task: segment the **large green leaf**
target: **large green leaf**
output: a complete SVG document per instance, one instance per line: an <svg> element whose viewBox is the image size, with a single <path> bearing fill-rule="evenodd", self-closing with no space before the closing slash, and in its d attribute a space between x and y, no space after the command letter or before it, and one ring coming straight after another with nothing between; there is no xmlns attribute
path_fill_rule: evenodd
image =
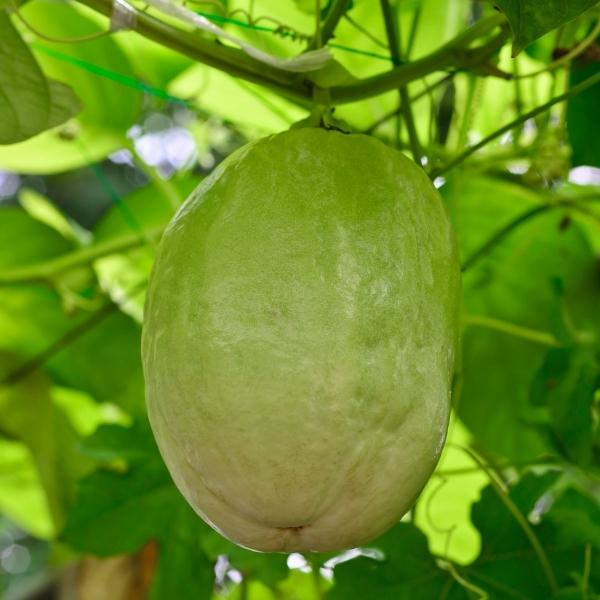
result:
<svg viewBox="0 0 600 600"><path fill-rule="evenodd" d="M103 158L125 144L125 132L137 119L141 106L142 92L123 85L119 80L119 75L135 79L135 74L125 54L111 36L105 36L85 43L60 43L36 42L32 44L37 60L48 75L71 85L81 99L84 108L80 115L65 127L53 130L7 149L0 148L0 168L22 172L46 174L75 168ZM58 39L70 39L100 31L99 25L88 9L79 5L31 2L21 8L26 19L41 32Z"/></svg>
<svg viewBox="0 0 600 600"><path fill-rule="evenodd" d="M0 86L0 113L3 117L0 121L0 144L11 144L25 140L64 122L79 112L81 104L71 89L64 84L47 79L28 48L11 22L6 12L0 9Z"/></svg>
<svg viewBox="0 0 600 600"><path fill-rule="evenodd" d="M150 540L157 540L159 560L150 597L160 600L172 597L202 599L211 597L214 578L213 565L202 546L202 539L208 528L185 502L173 484L154 443L148 424L143 421L127 429L117 426L103 426L83 444L84 453L107 460L107 465L121 464L121 470L101 469L85 478L80 483L77 499L70 513L61 537L73 549L102 556L134 551Z"/></svg>
<svg viewBox="0 0 600 600"><path fill-rule="evenodd" d="M507 323L538 331L554 333L560 325L560 315L567 309L577 330L597 331L598 327L597 304L600 294L595 258L581 229L575 223L563 227L564 214L559 211L550 211L522 223L464 273L464 307L469 316L484 317L477 325L468 326L463 337L462 378L461 395L456 399L458 414L485 449L518 460L524 460L553 450L537 425L537 413L529 403L529 388L548 350L544 344L520 335L501 323ZM457 231L463 260L469 258L482 244L518 216L539 205L535 195L518 186L495 180L462 177L456 179L443 189ZM557 293L557 285L565 291Z"/></svg>
<svg viewBox="0 0 600 600"><path fill-rule="evenodd" d="M510 23L513 34L513 55L517 54L530 43L550 31L570 21L597 4L597 0L570 0L566 2L562 0L546 0L542 3L538 0L493 0L494 4L506 15Z"/></svg>
<svg viewBox="0 0 600 600"><path fill-rule="evenodd" d="M548 414L546 428L550 440L558 452L574 463L589 467L594 453L594 434L593 409L596 391L599 386L600 374L593 350L589 347L556 348L549 350L532 384L532 403L537 406L548 406Z"/></svg>
<svg viewBox="0 0 600 600"><path fill-rule="evenodd" d="M176 598L180 600L208 600L212 598L214 583L214 563L208 559L202 547L202 535L203 527L199 525L199 518L188 505L181 501L177 508L170 514L168 529L162 532L158 553L158 563L149 597L150 600L163 600L167 598Z"/></svg>
<svg viewBox="0 0 600 600"><path fill-rule="evenodd" d="M414 525L407 523L400 523L368 546L383 552L383 559L379 560L364 556L342 563L335 568L335 585L326 595L327 600L349 600L369 598L376 598L380 600L411 600L415 598L445 598L449 600L468 600L469 596L457 581L452 578L450 572L440 568L428 550L426 538Z"/></svg>
<svg viewBox="0 0 600 600"><path fill-rule="evenodd" d="M60 409L52 402L50 381L41 372L35 372L14 383L10 382L4 383L0 386L0 435L10 439L21 441L29 450L45 491L49 507L55 526L60 527L64 520L67 508L73 497L75 482L90 466L89 461L76 453L77 434L71 424ZM18 361L19 357L3 354L0 357L0 377L2 381Z"/></svg>
<svg viewBox="0 0 600 600"><path fill-rule="evenodd" d="M5 440L0 438L0 512L8 517L26 531L39 538L46 539L52 537L55 532L55 526L40 476L29 450L22 442Z"/></svg>
<svg viewBox="0 0 600 600"><path fill-rule="evenodd" d="M0 146L0 168L10 171L45 175L75 169L104 158L112 152L124 145L123 136L117 132L104 130L101 126L81 125L74 122L74 129L77 133L73 135L67 130L63 131L60 127L43 133L26 141L6 147Z"/></svg>
<svg viewBox="0 0 600 600"><path fill-rule="evenodd" d="M153 462L147 465L136 465L124 473L101 470L90 475L81 481L76 502L69 514L67 522L62 534L62 539L72 547L82 552L105 556L136 551L148 540L157 538L169 525L173 509L177 507L178 498L168 475L161 463Z"/></svg>
<svg viewBox="0 0 600 600"><path fill-rule="evenodd" d="M173 485L156 447L147 422L137 421L130 428L114 425L104 425L82 442L82 452L89 457L102 461L106 466L82 479L79 483L76 501L70 512L61 537L65 542L78 551L103 556L136 551L148 540L160 538L168 527L174 511L178 509L182 500ZM115 471L114 465L121 465Z"/></svg>
<svg viewBox="0 0 600 600"><path fill-rule="evenodd" d="M600 507L598 502L571 488L563 492L553 487L558 475L554 472L538 476L527 474L509 491L510 504L528 520L529 535L493 489L489 487L484 490L480 502L474 506L472 518L482 535L482 550L480 556L466 571L466 578L489 593L494 600L521 598L544 600L553 596L552 589L554 581L557 588L569 589L584 578L586 545L590 545L592 553L597 553L600 546L600 537L597 525L600 521ZM588 582L590 597L594 597L594 592L600 583L599 570L594 569ZM532 542L532 536L537 539L538 549Z"/></svg>
<svg viewBox="0 0 600 600"><path fill-rule="evenodd" d="M0 347L26 356L36 351L61 331L69 321L63 313L59 295L45 286L40 285L0 287L0 327L2 331ZM0 235L3 241L0 251L0 272L58 256L74 248L72 244L55 231L31 217L23 209L12 207L1 207L0 212Z"/></svg>
<svg viewBox="0 0 600 600"><path fill-rule="evenodd" d="M192 59L177 52L141 36L135 32L124 31L114 38L126 54L132 67L142 83L157 87L162 90L168 86L169 82L194 63Z"/></svg>

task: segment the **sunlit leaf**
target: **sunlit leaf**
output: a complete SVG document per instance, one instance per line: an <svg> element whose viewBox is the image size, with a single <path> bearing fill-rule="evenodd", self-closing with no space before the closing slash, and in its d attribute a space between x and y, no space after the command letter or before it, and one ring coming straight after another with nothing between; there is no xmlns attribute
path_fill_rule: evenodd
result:
<svg viewBox="0 0 600 600"><path fill-rule="evenodd" d="M76 479L89 468L89 461L78 455L76 450L77 436L71 424L62 412L52 402L50 383L44 375L38 372L22 378L16 382L5 381L5 377L19 360L16 356L1 354L0 359L0 377L4 382L0 387L0 435L22 442L28 449L36 466L47 497L49 506L55 526L60 527L64 521L67 509L71 501Z"/></svg>
<svg viewBox="0 0 600 600"><path fill-rule="evenodd" d="M81 108L81 104L71 89L64 84L47 79L28 48L11 22L6 12L0 10L0 77L0 113L3 117L0 121L0 144L11 144L25 140L64 122L79 112Z"/></svg>
<svg viewBox="0 0 600 600"><path fill-rule="evenodd" d="M597 4L597 0L571 0L567 2L560 0L547 0L542 3L535 0L493 0L494 4L508 17L513 33L513 55L517 54L530 43L550 31L570 21Z"/></svg>
<svg viewBox="0 0 600 600"><path fill-rule="evenodd" d="M55 533L55 525L48 504L47 497L31 454L24 443L16 441L11 441L0 438L0 512L7 516L25 530L38 538L47 539L52 537Z"/></svg>

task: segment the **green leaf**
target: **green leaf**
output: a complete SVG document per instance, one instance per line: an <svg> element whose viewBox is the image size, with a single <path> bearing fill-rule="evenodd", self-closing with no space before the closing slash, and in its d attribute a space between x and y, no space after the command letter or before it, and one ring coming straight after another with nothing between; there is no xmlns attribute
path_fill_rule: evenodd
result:
<svg viewBox="0 0 600 600"><path fill-rule="evenodd" d="M137 464L152 461L160 463L155 442L148 425L145 421L138 420L128 427L120 426L112 424L102 425L82 441L81 449L84 454L105 462L120 461L125 461L130 464Z"/></svg>
<svg viewBox="0 0 600 600"><path fill-rule="evenodd" d="M546 518L555 528L560 542L566 544L581 544L588 543L600 548L600 507L597 499L582 494L573 488L568 488L556 503Z"/></svg>
<svg viewBox="0 0 600 600"><path fill-rule="evenodd" d="M25 140L64 122L79 112L81 108L80 102L69 87L61 83L49 81L41 70L34 57L13 26L7 13L0 10L0 87L0 113L4 116L0 122L0 144L11 144Z"/></svg>
<svg viewBox="0 0 600 600"><path fill-rule="evenodd" d="M600 520L600 507L596 501L589 498L572 488L561 493L554 487L558 477L558 473L547 473L540 476L526 474L510 491L510 500L523 516L535 515L528 523L532 534L536 537L548 563L551 575L559 588L569 588L584 573L586 545L590 544L595 554L599 548L598 527ZM551 586L538 554L522 528L492 488L488 487L483 491L481 499L473 508L473 523L480 529L482 536L482 550L479 558L464 571L468 579L488 592L493 600L507 600L517 598L537 599L542 600L552 597ZM591 584L593 589L600 583L599 570L592 571Z"/></svg>
<svg viewBox="0 0 600 600"><path fill-rule="evenodd" d="M345 600L371 598L382 600L410 600L414 598L434 598L443 597L449 600L467 600L469 596L447 571L441 569L429 552L425 535L412 524L400 523L367 547L382 551L384 558L379 560L371 557L362 556L341 564L335 567L335 585L326 595L327 600Z"/></svg>
<svg viewBox="0 0 600 600"><path fill-rule="evenodd" d="M110 77L102 69L118 73L122 76L134 78L135 74L125 54L111 36L104 36L84 43L51 43L36 40L32 45L35 55L47 74L58 80L70 83L81 98L84 108L78 120L82 123L89 123L106 129L121 132L135 122L139 113L142 97L140 91L121 85L116 77ZM37 29L54 38L67 40L79 36L86 36L102 30L105 25L99 26L94 12L84 7L64 4L52 5L40 2L27 4L21 9L26 19Z"/></svg>
<svg viewBox="0 0 600 600"><path fill-rule="evenodd" d="M144 388L140 354L141 328L133 319L115 309L111 315L92 327L48 361L47 366L57 383L86 391L98 402L105 402L117 405L133 416L144 414Z"/></svg>
<svg viewBox="0 0 600 600"><path fill-rule="evenodd" d="M586 165L600 167L600 136L590 135L589 124L596 118L597 108L600 104L600 82L580 94L569 99L567 107L567 127L572 150L572 162L573 166ZM570 87L600 72L600 63L596 62L579 68L576 64L570 71Z"/></svg>
<svg viewBox="0 0 600 600"><path fill-rule="evenodd" d="M158 565L155 573L150 597L159 600L166 598L199 599L210 598L214 581L213 564L203 549L202 540L208 528L186 503L173 484L155 445L147 422L141 421L128 428L111 425L102 427L83 444L83 452L121 465L121 470L102 469L81 480L76 501L69 514L61 539L75 550L100 556L105 556L134 551L150 540L158 541ZM123 472L123 460L129 461Z"/></svg>
<svg viewBox="0 0 600 600"><path fill-rule="evenodd" d="M76 501L70 511L61 538L75 550L100 556L109 556L121 553L134 552L150 539L158 539L168 527L172 511L181 501L158 452L147 421L138 421L131 428L112 425L101 426L96 432L82 441L82 450L84 454L107 462L107 466L89 475L79 482ZM109 465L120 465L119 470L109 469ZM123 460L128 461L128 467L123 467Z"/></svg>
<svg viewBox="0 0 600 600"><path fill-rule="evenodd" d="M45 175L75 169L100 160L124 145L123 136L117 132L109 131L100 126L84 125L72 121L64 127L45 132L26 141L6 147L0 146L0 168L10 171Z"/></svg>
<svg viewBox="0 0 600 600"><path fill-rule="evenodd" d="M0 168L20 172L45 174L77 168L101 159L125 145L125 132L136 120L139 114L143 93L119 82L122 76L135 79L135 73L126 55L111 36L104 36L97 39L76 44L35 41L31 45L40 64L48 75L73 87L83 104L83 111L65 126L51 131L9 148L0 148ZM21 9L26 19L41 32L59 39L71 39L78 36L85 36L100 31L95 14L81 5L36 3L25 4Z"/></svg>
<svg viewBox="0 0 600 600"><path fill-rule="evenodd" d="M61 536L62 540L78 551L103 556L133 552L139 549L146 541L157 538L164 529L169 527L174 503L177 504L178 499L166 470L161 463L156 461L146 465L137 465L124 473L101 470L90 475L80 482L76 501L68 516L66 524Z"/></svg>
<svg viewBox="0 0 600 600"><path fill-rule="evenodd" d="M0 328L2 332L0 347L25 356L33 354L63 329L69 323L62 311L59 295L40 284L30 286L0 286ZM56 232L28 215L24 210L14 207L0 207L0 237L3 241L0 250L0 272L63 254L74 246Z"/></svg>
<svg viewBox="0 0 600 600"><path fill-rule="evenodd" d="M515 56L529 44L546 33L570 21L597 4L597 0L570 0L566 2L562 0L547 0L543 2L536 0L493 0L494 4L505 14L510 23L513 34L513 56Z"/></svg>
<svg viewBox="0 0 600 600"><path fill-rule="evenodd" d="M80 310L73 316L65 312L61 296L54 290L39 284L0 287L0 329L2 333L0 347L21 355L24 362L62 341L43 366L58 384L86 391L97 401L117 404L133 413L141 414L144 410L143 378L139 348L141 333L140 327L131 318L115 309L113 313L72 339L64 341L64 336L90 318L90 314ZM2 207L0 211L0 238L4 241L0 250L0 270L34 263L63 254L73 246L55 231L29 216L24 210L11 207Z"/></svg>
<svg viewBox="0 0 600 600"><path fill-rule="evenodd" d="M21 205L31 216L59 232L66 239L76 242L82 240L82 231L75 223L71 221L48 199L41 194L32 189L24 188L19 191L19 201Z"/></svg>
<svg viewBox="0 0 600 600"><path fill-rule="evenodd" d="M21 442L4 440L0 438L0 512L36 537L46 540L54 536L55 526L44 489L37 469L28 448Z"/></svg>
<svg viewBox="0 0 600 600"><path fill-rule="evenodd" d="M0 435L12 439L20 441L28 448L44 488L54 523L59 528L63 523L67 507L72 499L76 479L90 467L89 461L77 455L76 450L77 435L71 424L54 404L50 392L50 381L41 373L35 372L14 383L5 383L0 386ZM2 353L0 357L0 381L20 361L19 357Z"/></svg>
<svg viewBox="0 0 600 600"><path fill-rule="evenodd" d="M562 226L564 215L561 211L549 211L521 224L472 266L463 277L464 308L468 316L484 317L484 323L468 325L463 336L462 377L461 395L457 400L457 413L486 450L516 460L527 460L554 450L536 424L537 414L529 401L530 386L548 350L548 346L501 326L505 323L557 336L557 316L565 310L569 312L577 330L599 331L597 304L600 296L596 275L596 259L581 228L574 222L566 228ZM491 179L469 177L453 179L443 190L457 232L463 261L472 256L488 240L518 216L540 205L537 196L518 186ZM485 318L500 324L498 328L486 326ZM556 293L556 283L560 281L564 291L562 296Z"/></svg>
<svg viewBox="0 0 600 600"><path fill-rule="evenodd" d="M558 452L571 461L586 466L592 461L594 437L594 425L592 415L594 395L598 386L599 370L594 356L589 348L575 348L552 349L548 352L532 384L531 399L534 405L547 406L549 410L549 434Z"/></svg>
<svg viewBox="0 0 600 600"><path fill-rule="evenodd" d="M167 87L170 81L193 64L192 59L138 34L134 31L121 31L115 39L121 48L126 54L131 65L141 82L163 89Z"/></svg>
<svg viewBox="0 0 600 600"><path fill-rule="evenodd" d="M149 595L150 600L163 600L169 598L176 598L180 600L208 600L212 598L214 583L214 563L208 559L202 547L202 533L205 527L190 507L181 500L180 504L169 516L168 526L162 533L161 541L159 545L158 564Z"/></svg>

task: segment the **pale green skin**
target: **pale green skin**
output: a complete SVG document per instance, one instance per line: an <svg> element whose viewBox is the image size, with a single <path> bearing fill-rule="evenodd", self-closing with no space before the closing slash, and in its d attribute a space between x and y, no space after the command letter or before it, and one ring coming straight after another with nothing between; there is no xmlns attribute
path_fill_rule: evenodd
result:
<svg viewBox="0 0 600 600"><path fill-rule="evenodd" d="M434 469L445 438L457 332L459 270L451 229L439 196L422 170L406 157L371 137L301 128L266 138L239 150L195 190L172 221L161 242L147 299L143 344L148 411L159 448L176 484L196 512L222 534L242 546L263 551L329 551L363 545L396 523L409 508Z"/></svg>

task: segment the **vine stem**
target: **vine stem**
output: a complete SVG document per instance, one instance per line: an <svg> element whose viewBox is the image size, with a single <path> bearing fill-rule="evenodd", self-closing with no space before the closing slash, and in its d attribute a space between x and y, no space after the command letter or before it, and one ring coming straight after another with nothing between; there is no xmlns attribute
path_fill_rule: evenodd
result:
<svg viewBox="0 0 600 600"><path fill-rule="evenodd" d="M558 586L555 575L545 551L538 538L527 519L515 504L509 494L505 484L497 477L481 457L471 449L461 446L453 444L448 445L466 453L481 469L487 476L492 486L498 497L516 521L529 541L536 555L544 573L549 587L554 595L558 592Z"/></svg>
<svg viewBox="0 0 600 600"><path fill-rule="evenodd" d="M408 91L407 85L401 85L399 88L400 110L407 128L412 155L415 162L420 165L421 161L422 152L416 128ZM389 48L393 61L395 65L400 65L402 62L400 54L400 44L397 30L395 14L389 0L380 0L381 11L383 15Z"/></svg>
<svg viewBox="0 0 600 600"><path fill-rule="evenodd" d="M337 104L351 102L378 95L392 90L437 71L442 71L452 67L463 69L473 69L486 63L502 46L508 38L509 32L505 18L501 15L493 15L480 21L451 40L432 53L412 62L400 65L391 70L348 85L336 86L331 88L332 100ZM488 34L501 25L501 31L486 44L474 49L467 48L472 42Z"/></svg>
<svg viewBox="0 0 600 600"><path fill-rule="evenodd" d="M113 302L108 302L88 316L77 325L68 330L62 335L44 349L11 372L0 382L0 385L8 385L13 384L29 375L45 364L53 357L78 339L86 333L104 321L113 314L119 311L119 305ZM132 289L127 295L130 299L145 290L146 282L144 281Z"/></svg>
<svg viewBox="0 0 600 600"><path fill-rule="evenodd" d="M158 240L164 231L164 226L159 226L145 231L143 235L137 232L104 242L91 245L70 253L44 262L13 269L0 273L0 285L40 282L44 283L51 282L62 273L78 266L88 264L102 257L122 252L146 244L148 239Z"/></svg>
<svg viewBox="0 0 600 600"><path fill-rule="evenodd" d="M150 15L137 11L134 29L140 35L201 62L251 82L262 85L304 105L310 100L311 90L301 73L287 72L270 65L265 64L249 56L237 48L216 43L196 33L191 33L170 25ZM113 11L113 0L76 0L82 4L110 18Z"/></svg>
<svg viewBox="0 0 600 600"><path fill-rule="evenodd" d="M542 459L523 461L519 461L499 464L498 468L502 470L512 468L537 467L550 467L563 468L562 464L557 459L549 458L547 459ZM452 476L468 475L480 472L482 468L478 465L471 467L467 467L447 469L441 469L434 471L433 476L444 478Z"/></svg>
<svg viewBox="0 0 600 600"><path fill-rule="evenodd" d="M171 181L162 178L155 167L147 164L138 154L134 143L128 139L127 142L127 147L132 156L135 166L147 176L151 183L155 185L173 212L177 211L183 201L177 189Z"/></svg>
<svg viewBox="0 0 600 600"><path fill-rule="evenodd" d="M348 0L333 0L326 17L320 26L319 37L315 36L308 49L311 50L319 47L331 39L338 24L346 11L348 3ZM320 15L316 17L320 19Z"/></svg>
<svg viewBox="0 0 600 600"><path fill-rule="evenodd" d="M473 154L497 138L529 120L545 112L555 105L565 101L581 93L600 82L600 73L597 73L573 87L568 91L560 95L524 114L485 137L479 142L470 147L443 166L430 172L430 177L434 179L452 169L460 164Z"/></svg>
<svg viewBox="0 0 600 600"><path fill-rule="evenodd" d="M455 76L451 73L442 77L430 85L425 80L425 89L417 93L409 99L412 104L429 94L438 87L449 81ZM390 119L398 115L401 111L401 107L398 107L385 114L374 122L367 128L361 132L365 134L371 134L379 127Z"/></svg>
<svg viewBox="0 0 600 600"><path fill-rule="evenodd" d="M505 17L499 14L481 20L432 53L416 61L397 66L392 70L347 85L331 87L331 99L334 104L342 104L375 96L399 88L403 85L436 71L442 71L452 67L463 69L474 69L484 64L504 44L509 34ZM147 38L210 66L245 80L267 87L309 109L313 86L306 74L289 72L260 62L236 48L212 42L200 35L181 30L142 12L137 12L134 30ZM321 37L324 43L330 38L347 5L346 0L336 0L322 25ZM112 14L113 0L76 0L109 18ZM499 26L503 27L497 36L484 45L474 49L467 48L471 43L486 35Z"/></svg>
<svg viewBox="0 0 600 600"><path fill-rule="evenodd" d="M482 315L463 315L463 324L468 327L469 326L481 327L502 332L512 336L546 346L553 347L561 347L562 345L556 337L549 333L525 327L512 323L498 319Z"/></svg>

